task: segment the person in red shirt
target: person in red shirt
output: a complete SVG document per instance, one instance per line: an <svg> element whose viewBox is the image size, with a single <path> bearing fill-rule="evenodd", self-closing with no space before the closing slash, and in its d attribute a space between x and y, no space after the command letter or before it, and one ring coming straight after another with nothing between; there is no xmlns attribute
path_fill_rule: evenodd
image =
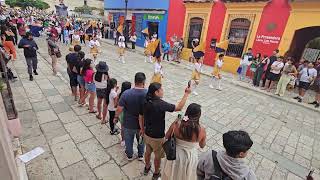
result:
<svg viewBox="0 0 320 180"><path fill-rule="evenodd" d="M54 24L51 24L50 33L54 38L57 38L58 36L58 31L55 27Z"/></svg>

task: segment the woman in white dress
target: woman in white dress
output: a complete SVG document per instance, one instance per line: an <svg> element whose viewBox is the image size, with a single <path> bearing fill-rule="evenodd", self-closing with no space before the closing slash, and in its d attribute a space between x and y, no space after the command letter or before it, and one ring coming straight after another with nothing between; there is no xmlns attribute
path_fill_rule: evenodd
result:
<svg viewBox="0 0 320 180"><path fill-rule="evenodd" d="M191 103L188 107L186 111L185 116L175 121L170 127L166 134L167 139L173 135L176 137L176 160L170 161L165 159L161 179L164 180L193 180L197 179L196 173L198 161L198 154L197 147L199 146L202 148L204 148L206 144L206 132L204 127L200 125L199 120L201 116L201 106L195 103Z"/></svg>

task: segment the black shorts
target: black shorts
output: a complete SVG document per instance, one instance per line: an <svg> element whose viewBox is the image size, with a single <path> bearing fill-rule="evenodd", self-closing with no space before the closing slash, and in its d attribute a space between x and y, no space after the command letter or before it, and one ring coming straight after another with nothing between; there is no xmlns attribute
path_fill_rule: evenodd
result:
<svg viewBox="0 0 320 180"><path fill-rule="evenodd" d="M69 78L69 82L71 87L75 87L78 86L77 74L72 72L68 72Z"/></svg>
<svg viewBox="0 0 320 180"><path fill-rule="evenodd" d="M310 83L306 82L299 81L299 88L306 90L308 90L310 86Z"/></svg>
<svg viewBox="0 0 320 180"><path fill-rule="evenodd" d="M106 95L107 97L107 92L106 88L104 89L97 88L96 91L97 98L107 98Z"/></svg>
<svg viewBox="0 0 320 180"><path fill-rule="evenodd" d="M269 72L267 76L267 80L274 81L278 81L280 77L280 74L275 74L271 72Z"/></svg>

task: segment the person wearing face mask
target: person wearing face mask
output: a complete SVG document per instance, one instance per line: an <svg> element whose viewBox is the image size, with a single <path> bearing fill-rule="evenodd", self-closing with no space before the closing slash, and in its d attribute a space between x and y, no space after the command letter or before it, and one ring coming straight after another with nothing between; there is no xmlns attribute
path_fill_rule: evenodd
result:
<svg viewBox="0 0 320 180"><path fill-rule="evenodd" d="M28 68L29 80L32 81L33 81L33 77L32 72L36 75L38 75L37 71L37 66L38 62L37 57L37 53L38 47L36 43L33 39L33 37L31 33L29 32L27 32L25 37L21 39L18 45L18 48L23 48L24 50L24 54L27 64Z"/></svg>

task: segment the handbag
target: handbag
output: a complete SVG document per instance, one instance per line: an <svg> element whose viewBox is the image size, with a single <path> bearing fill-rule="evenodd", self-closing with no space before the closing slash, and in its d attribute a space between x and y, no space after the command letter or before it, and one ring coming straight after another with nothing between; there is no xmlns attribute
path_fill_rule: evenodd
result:
<svg viewBox="0 0 320 180"><path fill-rule="evenodd" d="M240 65L237 70L237 73L240 74L241 74L242 70L242 67Z"/></svg>
<svg viewBox="0 0 320 180"><path fill-rule="evenodd" d="M168 140L162 145L164 151L166 155L167 160L176 160L176 139L174 135L174 129L173 127L172 133ZM174 126L175 128L175 125Z"/></svg>

